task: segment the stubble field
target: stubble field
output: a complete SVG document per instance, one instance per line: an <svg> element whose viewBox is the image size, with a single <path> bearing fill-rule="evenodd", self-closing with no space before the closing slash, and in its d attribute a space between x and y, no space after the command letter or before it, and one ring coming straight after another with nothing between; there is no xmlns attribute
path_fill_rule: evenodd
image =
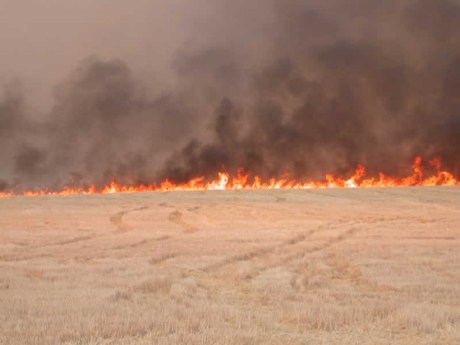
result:
<svg viewBox="0 0 460 345"><path fill-rule="evenodd" d="M460 188L428 188L360 189L354 190L297 190L153 193L0 199L0 344L284 344L460 344Z"/></svg>

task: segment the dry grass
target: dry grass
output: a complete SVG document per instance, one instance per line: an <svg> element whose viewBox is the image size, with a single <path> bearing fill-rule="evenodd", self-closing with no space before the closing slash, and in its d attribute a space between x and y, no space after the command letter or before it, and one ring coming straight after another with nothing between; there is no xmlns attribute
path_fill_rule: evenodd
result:
<svg viewBox="0 0 460 345"><path fill-rule="evenodd" d="M0 344L253 344L460 344L460 188L406 188L398 189L179 193L1 199L0 204Z"/></svg>

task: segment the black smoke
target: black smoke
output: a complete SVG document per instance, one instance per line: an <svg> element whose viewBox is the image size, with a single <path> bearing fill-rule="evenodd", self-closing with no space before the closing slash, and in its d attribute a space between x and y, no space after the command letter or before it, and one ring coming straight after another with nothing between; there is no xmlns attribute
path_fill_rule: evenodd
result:
<svg viewBox="0 0 460 345"><path fill-rule="evenodd" d="M18 87L8 86L0 100L0 189L19 188L59 188L70 181L78 185L103 184L115 177L123 183L151 183L166 178L176 181L183 181L196 176L212 176L222 167L234 172L239 166L264 177L279 176L288 171L293 178L306 179L321 178L326 172L349 174L359 162L367 166L371 174L379 172L396 175L409 174L411 162L416 155L442 157L445 167L460 176L460 3L453 0L376 1L367 0L311 2L305 1L231 2L223 1L214 10L229 11L224 21L210 23L208 41L193 44L179 51L171 65L177 79L175 86L152 92L124 61L88 58L56 88L54 107L37 121Z"/></svg>

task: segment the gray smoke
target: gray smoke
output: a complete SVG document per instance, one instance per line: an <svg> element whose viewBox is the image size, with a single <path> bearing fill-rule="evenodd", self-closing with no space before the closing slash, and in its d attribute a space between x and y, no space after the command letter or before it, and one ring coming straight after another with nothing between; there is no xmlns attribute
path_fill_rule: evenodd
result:
<svg viewBox="0 0 460 345"><path fill-rule="evenodd" d="M193 27L187 45L179 49L170 63L175 81L154 88L123 61L86 58L55 90L53 107L42 116L34 116L17 84L7 87L0 99L0 189L19 188L59 188L70 181L77 185L105 184L113 177L124 183L151 183L166 178L176 181L183 181L196 176L213 176L221 167L233 171L240 167L264 177L279 176L288 171L293 178L308 179L321 178L326 172L349 174L359 162L365 164L371 174L379 172L396 175L409 173L411 160L417 155L442 157L445 167L460 175L460 3L454 0L374 1L368 0L338 1L220 1L206 8L205 20Z"/></svg>

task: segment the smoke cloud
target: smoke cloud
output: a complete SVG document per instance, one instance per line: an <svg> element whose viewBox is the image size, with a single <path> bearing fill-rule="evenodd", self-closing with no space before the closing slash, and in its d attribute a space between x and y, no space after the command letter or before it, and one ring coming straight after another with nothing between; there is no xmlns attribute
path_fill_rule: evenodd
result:
<svg viewBox="0 0 460 345"><path fill-rule="evenodd" d="M321 178L325 173L348 174L360 163L366 164L370 173L407 174L409 164L416 155L442 157L445 167L460 176L460 2L452 0L417 0L376 2L371 0L331 1L234 1L218 0L211 5L200 2L193 6L183 4L168 10L171 16L187 24L187 33L177 34L169 40L156 40L156 49L146 48L143 61L155 60L155 54L165 45L173 53L160 55L166 63L152 63L151 71L163 70L154 79L145 64L127 62L123 55L109 59L96 57L91 50L82 61L54 87L52 100L44 111L35 112L28 99L28 90L17 83L5 84L0 100L0 190L14 188L59 188L70 181L81 186L108 183L114 176L122 183L152 183L167 178L179 182L198 176L212 176L223 167L231 171L240 167L264 177L279 176L287 172L294 178L305 179Z"/></svg>

